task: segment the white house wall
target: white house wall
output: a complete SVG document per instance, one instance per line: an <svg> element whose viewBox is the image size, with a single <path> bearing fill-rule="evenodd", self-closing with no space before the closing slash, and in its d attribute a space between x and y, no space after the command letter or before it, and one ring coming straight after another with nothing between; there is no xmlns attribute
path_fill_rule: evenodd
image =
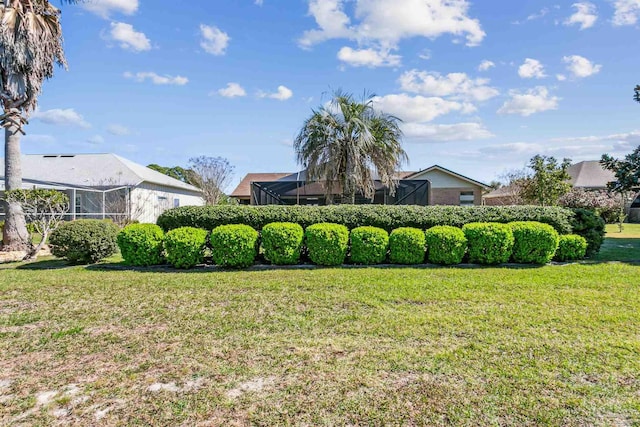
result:
<svg viewBox="0 0 640 427"><path fill-rule="evenodd" d="M132 219L144 223L155 223L159 215L163 213L165 210L180 206L201 206L205 204L204 199L196 193L190 192L184 190L147 183L143 183L131 190L130 198L131 202L131 215Z"/></svg>

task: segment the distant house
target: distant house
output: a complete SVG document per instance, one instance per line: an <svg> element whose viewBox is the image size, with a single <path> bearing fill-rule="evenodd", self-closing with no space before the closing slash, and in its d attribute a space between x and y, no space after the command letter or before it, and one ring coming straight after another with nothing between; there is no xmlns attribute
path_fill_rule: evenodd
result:
<svg viewBox="0 0 640 427"><path fill-rule="evenodd" d="M603 168L600 162L596 161L583 161L575 164L569 167L568 172L571 178L570 182L574 188L580 188L589 191L607 190L607 184L615 180L615 174L611 171ZM516 193L511 186L505 186L486 194L483 198L483 204L493 206L510 205L514 204L518 201ZM625 206L628 216L629 222L640 222L640 193L630 195L631 198L627 201Z"/></svg>
<svg viewBox="0 0 640 427"><path fill-rule="evenodd" d="M606 190L607 184L615 179L614 173L608 170L603 168L599 161L583 161L570 166L567 172L571 178L570 182L574 188L579 188L587 190ZM505 186L484 195L483 200L485 205L495 206L508 205L512 205L517 199L517 195L515 189L510 186Z"/></svg>
<svg viewBox="0 0 640 427"><path fill-rule="evenodd" d="M377 192L372 200L357 195L355 202L359 204L414 205L459 205L466 206L481 205L482 194L488 187L482 183L437 165L420 171L406 171L397 173L398 187L393 195L378 179L375 184ZM324 183L307 180L306 171L294 173L248 173L230 195L242 204L263 205L273 204L290 205L327 205ZM335 189L334 202L340 203L340 189Z"/></svg>
<svg viewBox="0 0 640 427"><path fill-rule="evenodd" d="M54 189L67 193L71 202L71 207L68 219L91 218L95 219L110 218L118 222L129 220L152 223L166 210L173 207L204 204L201 190L197 188L114 154L70 154L54 155L26 155L22 157L23 189L37 188ZM0 192L4 191L4 161L0 165ZM0 211L0 220L5 215Z"/></svg>

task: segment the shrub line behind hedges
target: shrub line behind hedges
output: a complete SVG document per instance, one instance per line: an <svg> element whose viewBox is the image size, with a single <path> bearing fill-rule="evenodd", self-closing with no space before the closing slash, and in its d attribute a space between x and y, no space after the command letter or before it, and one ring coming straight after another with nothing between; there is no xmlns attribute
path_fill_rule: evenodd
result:
<svg viewBox="0 0 640 427"><path fill-rule="evenodd" d="M288 222L298 224L304 228L317 223L331 223L344 225L350 230L363 226L371 226L381 228L389 232L401 227L411 227L425 230L437 225L447 225L459 227L472 222L495 222L506 223L518 221L537 221L551 225L561 234L569 234L572 230L573 210L557 207L519 206L495 207L481 206L471 207L449 206L412 206L366 205L298 206L273 206L188 206L171 209L163 213L156 223L166 231L176 228L187 226L211 230L220 225L237 224L248 225L257 230L261 230L267 224L277 222Z"/></svg>
<svg viewBox="0 0 640 427"><path fill-rule="evenodd" d="M248 225L257 230L261 230L265 225L276 222L286 222L298 224L304 228L317 223L332 223L344 225L350 230L363 226L371 226L384 229L389 233L398 228L411 227L424 230L437 226L447 225L461 228L468 223L485 222L509 223L523 221L535 221L550 225L561 235L573 233L580 235L586 239L588 244L587 257L597 253L604 239L604 222L595 212L584 209L570 209L558 207L523 206L477 206L471 207L449 206L425 206L353 205L313 206L275 206L187 206L168 210L159 217L157 222L165 231L186 226L211 230L221 225L238 224Z"/></svg>

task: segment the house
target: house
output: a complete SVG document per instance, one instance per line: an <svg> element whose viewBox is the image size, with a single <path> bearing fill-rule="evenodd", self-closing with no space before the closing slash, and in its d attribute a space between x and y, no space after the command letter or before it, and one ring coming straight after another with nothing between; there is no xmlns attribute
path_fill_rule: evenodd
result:
<svg viewBox="0 0 640 427"><path fill-rule="evenodd" d="M569 176L571 177L570 182L574 188L580 188L586 190L606 190L607 184L615 179L614 173L608 170L603 168L599 161L583 161L570 166L567 171ZM505 186L484 195L483 199L484 205L496 206L518 204L518 200L517 191L511 186Z"/></svg>
<svg viewBox="0 0 640 427"><path fill-rule="evenodd" d="M22 155L23 189L35 188L52 189L64 192L68 195L72 205L67 220L90 218L97 219L110 218L117 222L134 220L147 223L154 223L160 214L170 208L189 205L204 205L204 200L200 189L113 154L53 154L49 155ZM0 166L0 192L4 190L4 160ZM0 220L4 216L0 211Z"/></svg>
<svg viewBox="0 0 640 427"><path fill-rule="evenodd" d="M489 188L484 184L435 164L424 170L399 172L397 176L398 184L395 194L391 194L379 180L375 180L376 193L372 200L357 195L355 203L362 204L371 203L375 204L434 205L460 205L467 206L480 205L482 200L482 192ZM248 173L230 195L242 204L264 205L273 204L296 205L294 204L326 205L324 183L307 180L306 170L295 173ZM339 202L341 189L335 188L334 202Z"/></svg>
<svg viewBox="0 0 640 427"><path fill-rule="evenodd" d="M602 191L607 189L607 184L615 180L615 173L602 167L600 161L594 161L584 161L571 165L567 172L571 178L570 182L574 188L580 188L589 191ZM505 186L486 194L483 198L483 204L491 206L496 206L518 204L520 202L516 192L512 186ZM640 193L633 193L625 203L625 207L628 217L628 222L640 222Z"/></svg>

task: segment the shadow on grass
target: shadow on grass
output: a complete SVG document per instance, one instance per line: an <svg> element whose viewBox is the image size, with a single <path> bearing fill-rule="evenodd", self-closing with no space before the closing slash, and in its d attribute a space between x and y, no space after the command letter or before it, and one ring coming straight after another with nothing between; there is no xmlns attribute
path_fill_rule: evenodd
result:
<svg viewBox="0 0 640 427"><path fill-rule="evenodd" d="M209 273L216 272L222 273L245 272L279 271L296 270L314 270L337 269L355 270L360 269L489 269L494 268L521 269L539 269L545 265L517 264L482 265L474 264L461 264L449 266L430 264L407 265L389 264L367 265L361 265L345 264L337 266L322 266L311 264L287 265L255 264L249 267L243 268L227 268L214 265L200 265L190 269L177 269L168 265L164 265L145 267L130 266L123 263L102 263L86 266L85 269L91 271L128 271L150 273L168 273L191 274Z"/></svg>
<svg viewBox="0 0 640 427"><path fill-rule="evenodd" d="M65 260L53 258L54 259L48 259L37 261L25 262L15 268L18 270L52 270L63 269L71 266Z"/></svg>
<svg viewBox="0 0 640 427"><path fill-rule="evenodd" d="M607 262L610 261L629 262L635 264L640 263L640 239L636 238L606 238L598 254L593 259L593 261Z"/></svg>

